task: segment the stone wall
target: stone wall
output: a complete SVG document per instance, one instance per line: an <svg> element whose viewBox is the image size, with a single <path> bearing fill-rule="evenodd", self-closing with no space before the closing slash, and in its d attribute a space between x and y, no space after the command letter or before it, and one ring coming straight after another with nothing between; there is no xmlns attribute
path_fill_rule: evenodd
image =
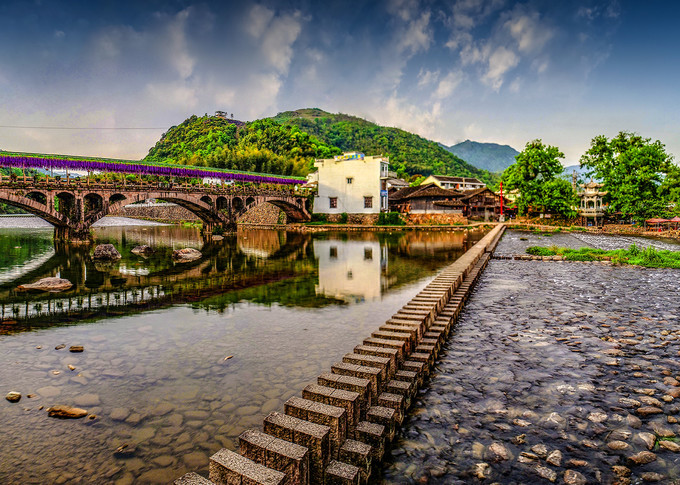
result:
<svg viewBox="0 0 680 485"><path fill-rule="evenodd" d="M378 221L379 214L348 214L347 224L358 225L373 225ZM341 222L342 214L327 214L327 221L333 223L337 223Z"/></svg>
<svg viewBox="0 0 680 485"><path fill-rule="evenodd" d="M461 224L465 225L468 224L468 220L463 214L439 214L435 213L429 214L415 214L411 213L407 217L406 221L408 225L448 225Z"/></svg>
<svg viewBox="0 0 680 485"><path fill-rule="evenodd" d="M201 220L190 211L178 205L169 203L157 203L155 204L135 204L126 206L117 212L110 215L151 220L162 222L177 222L186 221L197 222Z"/></svg>
<svg viewBox="0 0 680 485"><path fill-rule="evenodd" d="M249 210L238 219L238 223L261 225L268 225L285 224L287 220L285 213L275 206L269 203L263 203Z"/></svg>

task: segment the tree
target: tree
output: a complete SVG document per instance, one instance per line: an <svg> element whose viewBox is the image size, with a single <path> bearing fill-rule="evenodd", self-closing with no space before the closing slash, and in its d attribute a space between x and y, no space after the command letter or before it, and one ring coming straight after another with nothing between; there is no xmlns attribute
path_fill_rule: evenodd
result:
<svg viewBox="0 0 680 485"><path fill-rule="evenodd" d="M576 204L575 195L571 184L560 176L564 168L559 160L565 156L557 147L542 144L542 140L538 139L527 143L523 151L516 156L516 162L505 170L502 177L507 190L518 190L518 196L516 200L519 214L524 215L530 211L551 212L567 217L574 217L574 212L573 208Z"/></svg>
<svg viewBox="0 0 680 485"><path fill-rule="evenodd" d="M601 135L592 139L590 149L581 157L580 166L588 169L586 176L593 176L604 184L604 190L608 192L604 201L609 203L609 211L621 213L639 220L661 214L666 208L669 202L680 195L673 185L678 178L677 169L672 162L672 157L665 152L665 146L658 140L653 142L636 134L623 131L610 140Z"/></svg>

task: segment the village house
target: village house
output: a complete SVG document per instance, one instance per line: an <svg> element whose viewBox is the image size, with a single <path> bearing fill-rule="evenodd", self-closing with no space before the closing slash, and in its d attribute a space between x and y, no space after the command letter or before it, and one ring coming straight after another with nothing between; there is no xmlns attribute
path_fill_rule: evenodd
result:
<svg viewBox="0 0 680 485"><path fill-rule="evenodd" d="M429 185L431 182L444 189L469 190L479 189L485 187L486 184L475 178L458 177L438 175L431 175L422 181L420 185Z"/></svg>
<svg viewBox="0 0 680 485"><path fill-rule="evenodd" d="M580 199L578 210L579 224L585 226L600 226L604 224L604 218L606 206L603 201L607 192L602 190L604 184L591 181L590 183L580 185L581 190L576 193Z"/></svg>
<svg viewBox="0 0 680 485"><path fill-rule="evenodd" d="M313 212L317 214L377 214L388 209L388 201L387 182L389 161L388 157L378 156L368 156L358 152L349 152L331 159L317 159L314 164L317 169L317 177L318 190L314 200Z"/></svg>

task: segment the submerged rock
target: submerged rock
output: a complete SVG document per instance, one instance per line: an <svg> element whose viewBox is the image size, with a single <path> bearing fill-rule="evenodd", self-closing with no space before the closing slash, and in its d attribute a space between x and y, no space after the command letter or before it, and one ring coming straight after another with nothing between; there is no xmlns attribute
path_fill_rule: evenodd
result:
<svg viewBox="0 0 680 485"><path fill-rule="evenodd" d="M21 398L21 393L14 391L10 391L6 396L6 400L13 403L18 402Z"/></svg>
<svg viewBox="0 0 680 485"><path fill-rule="evenodd" d="M153 248L147 245L139 245L141 246L137 246L131 250L132 253L138 255L143 256L147 256L153 253L154 252Z"/></svg>
<svg viewBox="0 0 680 485"><path fill-rule="evenodd" d="M202 257L202 253L196 249L190 248L186 248L182 249L173 251L172 255L173 261L180 263L191 262L199 259Z"/></svg>
<svg viewBox="0 0 680 485"><path fill-rule="evenodd" d="M112 244L102 244L95 247L94 252L92 257L96 260L107 261L112 261L117 260L121 258L121 254L117 250Z"/></svg>
<svg viewBox="0 0 680 485"><path fill-rule="evenodd" d="M17 290L30 291L41 291L56 292L70 289L74 285L68 280L55 277L49 277L47 278L43 278L34 283L26 284L18 286Z"/></svg>
<svg viewBox="0 0 680 485"><path fill-rule="evenodd" d="M76 419L85 417L88 413L86 410L69 406L63 405L57 405L47 409L49 417L53 417L63 419Z"/></svg>

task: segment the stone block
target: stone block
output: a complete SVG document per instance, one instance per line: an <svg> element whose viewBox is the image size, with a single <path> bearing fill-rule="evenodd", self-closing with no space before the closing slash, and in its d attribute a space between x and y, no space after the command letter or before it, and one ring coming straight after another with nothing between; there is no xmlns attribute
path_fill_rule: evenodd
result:
<svg viewBox="0 0 680 485"><path fill-rule="evenodd" d="M371 446L365 443L351 439L347 439L340 450L339 457L339 461L350 464L356 467L361 471L362 483L367 483L371 473L372 459L371 450Z"/></svg>
<svg viewBox="0 0 680 485"><path fill-rule="evenodd" d="M379 406L390 408L394 410L395 414L394 418L397 425L401 425L403 421L405 414L405 402L404 397L398 394L383 392L378 397L377 405Z"/></svg>
<svg viewBox="0 0 680 485"><path fill-rule="evenodd" d="M177 479L172 483L175 485L216 485L211 481L194 472L190 472Z"/></svg>
<svg viewBox="0 0 680 485"><path fill-rule="evenodd" d="M360 395L359 403L360 407L359 416L363 417L367 408L371 405L371 383L369 379L359 378L337 374L329 373L322 373L317 379L317 383L321 386L355 392Z"/></svg>
<svg viewBox="0 0 680 485"><path fill-rule="evenodd" d="M243 432L239 437L239 450L243 456L269 468L283 472L288 478L287 485L308 483L309 477L309 454L307 448L291 442L283 440L255 429L251 429Z"/></svg>
<svg viewBox="0 0 680 485"><path fill-rule="evenodd" d="M391 359L388 357L383 357L354 353L343 355L343 362L362 366L378 368L381 370L380 379L381 383L385 382L393 373L396 369L391 366Z"/></svg>
<svg viewBox="0 0 680 485"><path fill-rule="evenodd" d="M323 478L323 472L330 459L330 430L328 426L321 425L276 412L273 412L264 419L264 432L284 440L289 441L309 449L309 474L311 483L320 483Z"/></svg>
<svg viewBox="0 0 680 485"><path fill-rule="evenodd" d="M365 355L371 355L390 359L390 366L392 370L392 374L396 370L401 362L402 358L400 349L395 348L381 347L365 345L359 345L354 348L354 353Z"/></svg>
<svg viewBox="0 0 680 485"><path fill-rule="evenodd" d="M237 453L226 449L222 449L210 457L209 472L209 479L217 485L240 485L244 484L255 485L284 485L286 482L286 477L284 473L266 467L244 457Z"/></svg>
<svg viewBox="0 0 680 485"><path fill-rule="evenodd" d="M362 421L357 424L355 431L355 438L356 440L371 446L371 457L376 461L381 461L385 450L386 438L385 427L379 424L366 421Z"/></svg>
<svg viewBox="0 0 680 485"><path fill-rule="evenodd" d="M360 485L360 470L355 466L345 463L333 460L326 469L325 478L325 485Z"/></svg>
<svg viewBox="0 0 680 485"><path fill-rule="evenodd" d="M368 409L366 417L367 421L384 426L385 430L385 436L387 441L392 441L396 431L396 412L394 409L381 406L372 406Z"/></svg>
<svg viewBox="0 0 680 485"><path fill-rule="evenodd" d="M318 402L296 397L291 397L284 405L284 412L288 415L326 426L330 427L331 453L332 457L336 458L341 445L347 437L347 415L344 408L333 406Z"/></svg>
<svg viewBox="0 0 680 485"><path fill-rule="evenodd" d="M359 393L312 384L310 384L303 389L302 393L302 397L309 400L338 407L345 409L347 420L347 425L348 429L352 429L360 419L361 403Z"/></svg>
<svg viewBox="0 0 680 485"><path fill-rule="evenodd" d="M381 369L342 362L338 362L332 365L331 370L333 373L367 379L371 381L371 397L372 403L377 396L378 391L381 387L382 383L381 377L383 373Z"/></svg>
<svg viewBox="0 0 680 485"><path fill-rule="evenodd" d="M405 357L405 355L407 346L405 342L397 340L391 339L384 339L378 338L371 337L364 339L363 344L369 346L389 348L398 349L400 354L399 361L400 363Z"/></svg>

